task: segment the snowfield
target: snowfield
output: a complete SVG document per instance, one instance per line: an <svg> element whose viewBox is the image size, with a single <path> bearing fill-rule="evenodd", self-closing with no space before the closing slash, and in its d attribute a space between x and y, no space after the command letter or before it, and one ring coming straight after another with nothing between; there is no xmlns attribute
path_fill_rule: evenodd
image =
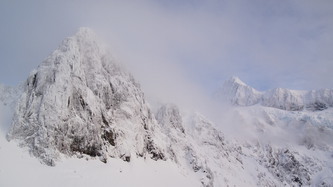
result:
<svg viewBox="0 0 333 187"><path fill-rule="evenodd" d="M215 101L221 106L214 111L219 116L213 121L199 113L187 111L176 104L164 103L159 101L149 105L140 86L131 74L122 69L98 40L92 30L82 27L75 35L66 39L37 69L33 70L27 80L17 88L13 88L0 85L0 186L140 186L144 187L169 186L195 187L244 186L333 186L333 91L328 89L309 91L297 91L278 88L264 92L260 92L249 86L236 77L231 77L214 95Z"/></svg>
<svg viewBox="0 0 333 187"><path fill-rule="evenodd" d="M161 186L165 187L174 186L187 186L200 187L201 184L193 173L185 171L171 161L156 161L148 159L144 160L143 158L133 159L130 163L117 159L109 159L108 163L103 163L98 159L91 159L87 160L83 158L81 159L64 157L58 162L56 167L51 167L40 163L36 158L31 156L27 150L18 147L17 142L8 142L1 131L0 142L0 186L28 186L41 187L45 186L56 187L62 186L66 187L81 186L121 186L128 187L137 186L148 187Z"/></svg>

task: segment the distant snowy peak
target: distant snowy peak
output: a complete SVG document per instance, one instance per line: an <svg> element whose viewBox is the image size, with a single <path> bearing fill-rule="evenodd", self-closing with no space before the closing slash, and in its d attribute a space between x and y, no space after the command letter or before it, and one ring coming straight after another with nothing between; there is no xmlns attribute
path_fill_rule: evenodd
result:
<svg viewBox="0 0 333 187"><path fill-rule="evenodd" d="M239 77L233 76L226 82L228 82L234 84L242 85L243 86L247 86L247 84L242 81Z"/></svg>
<svg viewBox="0 0 333 187"><path fill-rule="evenodd" d="M310 91L292 90L281 88L277 88L269 90L264 92L260 92L251 87L247 85L237 77L233 77L228 80L224 82L223 86L214 94L214 97L221 101L226 101L234 105L241 106L249 106L257 104L260 104L264 106L276 108L284 110L293 111L307 110L314 111L323 110L329 107L333 107L333 90L329 89L314 90Z"/></svg>
<svg viewBox="0 0 333 187"><path fill-rule="evenodd" d="M257 103L258 103L262 95L262 93L247 85L243 82L237 77L231 77L229 80L225 81L221 88L219 88L217 92L214 95L214 97L222 100L225 101L232 102L230 103L234 105L245 106L253 105Z"/></svg>

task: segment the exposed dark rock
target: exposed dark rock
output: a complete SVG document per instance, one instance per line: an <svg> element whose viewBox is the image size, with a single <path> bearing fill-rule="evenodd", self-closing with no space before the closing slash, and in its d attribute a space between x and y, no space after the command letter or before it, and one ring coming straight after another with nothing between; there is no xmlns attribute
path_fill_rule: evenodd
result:
<svg viewBox="0 0 333 187"><path fill-rule="evenodd" d="M116 145L115 140L116 139L115 135L112 130L104 130L104 134L103 132L102 138L109 142L112 146L115 146Z"/></svg>
<svg viewBox="0 0 333 187"><path fill-rule="evenodd" d="M328 107L326 104L318 101L316 101L316 102L308 104L306 107L308 110L313 111L321 111L327 109Z"/></svg>

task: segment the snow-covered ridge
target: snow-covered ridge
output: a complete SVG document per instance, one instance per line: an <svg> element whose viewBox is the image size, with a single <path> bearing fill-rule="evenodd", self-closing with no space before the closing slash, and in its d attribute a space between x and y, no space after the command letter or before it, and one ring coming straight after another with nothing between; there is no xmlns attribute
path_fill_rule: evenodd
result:
<svg viewBox="0 0 333 187"><path fill-rule="evenodd" d="M229 102L234 105L243 106L249 106L257 104L264 106L276 108L284 110L293 111L300 111L304 110L315 111L325 110L329 107L333 107L333 89L324 89L307 91L299 90L292 90L281 88L277 88L263 92L260 92L253 88L247 85L238 78L237 77L233 77L228 80L215 92L214 97L221 100Z"/></svg>

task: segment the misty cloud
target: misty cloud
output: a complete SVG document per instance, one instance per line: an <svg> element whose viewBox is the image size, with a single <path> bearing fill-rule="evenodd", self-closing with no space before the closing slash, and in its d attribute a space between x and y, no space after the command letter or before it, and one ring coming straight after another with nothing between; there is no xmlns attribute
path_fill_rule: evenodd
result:
<svg viewBox="0 0 333 187"><path fill-rule="evenodd" d="M237 75L250 85L260 90L281 87L296 89L312 89L325 87L333 88L333 81L330 71L333 67L333 56L330 50L333 46L332 32L333 6L332 1L286 1L282 2L272 1L163 1L72 1L36 1L30 2L1 2L0 14L1 24L0 34L1 38L0 51L1 64L0 81L6 84L16 84L24 80L32 69L36 67L50 52L55 49L62 39L75 33L78 27L85 26L90 27L96 31L110 46L116 59L124 63L140 82L147 93L164 99L168 101L181 102L185 105L190 105L199 100L205 103L205 98L220 85L222 81L233 75Z"/></svg>

